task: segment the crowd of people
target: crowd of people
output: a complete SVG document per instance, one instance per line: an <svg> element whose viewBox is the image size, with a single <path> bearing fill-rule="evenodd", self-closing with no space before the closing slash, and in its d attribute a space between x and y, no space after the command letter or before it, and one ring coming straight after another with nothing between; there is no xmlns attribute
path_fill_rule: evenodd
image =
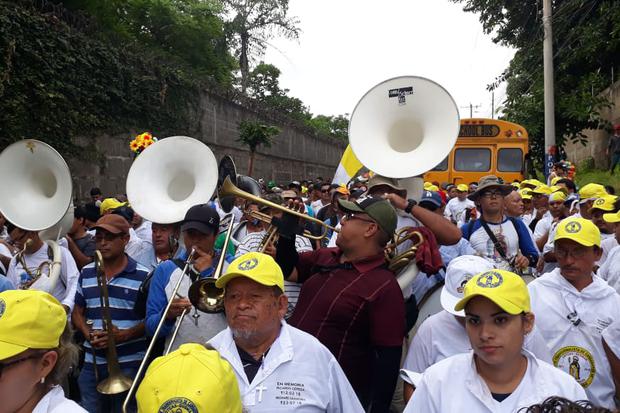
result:
<svg viewBox="0 0 620 413"><path fill-rule="evenodd" d="M127 397L127 411L151 412L463 412L616 411L620 388L620 201L611 188L593 182L578 188L559 163L546 183L533 179L509 183L490 175L470 184L425 183L420 194L411 194L396 180L378 175L360 176L343 186L320 178L281 185L259 179L261 197L271 204L240 198L228 213L216 198L188 209L182 222L161 223L144 220L123 195L105 196L97 187L90 190L91 201L75 207L73 225L59 241L60 262L38 233L0 219L0 412L120 412ZM204 313L191 297L194 283L211 278L222 293L222 311ZM102 393L100 384L117 373L140 382L135 395ZM61 269L56 283L47 291L38 291L37 283L57 266ZM394 268L395 256L409 255L410 263ZM313 222L283 211L286 207L315 218ZM143 361L148 368L142 378L136 376ZM395 234L408 234L395 244ZM406 282L403 273L416 275Z"/></svg>

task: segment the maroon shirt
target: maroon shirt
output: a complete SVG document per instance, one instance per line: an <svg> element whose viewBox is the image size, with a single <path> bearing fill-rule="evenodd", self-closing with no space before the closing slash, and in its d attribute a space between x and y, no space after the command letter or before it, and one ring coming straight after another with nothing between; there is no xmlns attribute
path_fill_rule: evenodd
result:
<svg viewBox="0 0 620 413"><path fill-rule="evenodd" d="M337 248L322 248L315 251L300 254L297 268L299 282L303 283L295 310L288 322L292 325L313 335L330 350L337 359L358 396L370 394L371 372L373 357L372 346L400 347L403 343L405 324L405 308L403 295L394 275L386 268L383 254L352 263L340 263L341 251Z"/></svg>

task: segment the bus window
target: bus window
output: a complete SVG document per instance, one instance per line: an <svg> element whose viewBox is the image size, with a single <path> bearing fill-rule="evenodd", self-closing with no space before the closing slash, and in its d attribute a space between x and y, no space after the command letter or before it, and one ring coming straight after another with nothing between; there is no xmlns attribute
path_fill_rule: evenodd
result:
<svg viewBox="0 0 620 413"><path fill-rule="evenodd" d="M432 169L432 171L444 171L448 170L448 164L449 154L442 162Z"/></svg>
<svg viewBox="0 0 620 413"><path fill-rule="evenodd" d="M462 171L485 172L490 170L491 162L491 150L487 148L458 148L455 150L454 163L454 169L458 171Z"/></svg>
<svg viewBox="0 0 620 413"><path fill-rule="evenodd" d="M522 168L523 151L519 148L500 148L498 152L498 171L505 172L521 172Z"/></svg>

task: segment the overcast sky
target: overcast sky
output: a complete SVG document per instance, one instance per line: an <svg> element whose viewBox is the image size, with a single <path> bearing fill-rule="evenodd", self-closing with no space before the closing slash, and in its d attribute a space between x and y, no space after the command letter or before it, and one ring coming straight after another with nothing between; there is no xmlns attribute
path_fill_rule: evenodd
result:
<svg viewBox="0 0 620 413"><path fill-rule="evenodd" d="M298 17L302 32L298 41L275 39L264 57L265 62L274 64L282 71L280 82L281 87L290 89L290 95L301 99L310 109L313 114L337 115L351 112L361 96L374 85L391 77L403 75L415 75L427 77L443 85L453 96L460 108L461 117L469 117L469 103L479 107L474 109L474 117L491 117L491 94L485 89L508 65L515 50L494 44L489 36L484 34L477 15L462 11L462 5L443 0L386 0L382 1L356 0L290 0L290 15ZM503 87L495 93L496 104L504 98L506 91Z"/></svg>

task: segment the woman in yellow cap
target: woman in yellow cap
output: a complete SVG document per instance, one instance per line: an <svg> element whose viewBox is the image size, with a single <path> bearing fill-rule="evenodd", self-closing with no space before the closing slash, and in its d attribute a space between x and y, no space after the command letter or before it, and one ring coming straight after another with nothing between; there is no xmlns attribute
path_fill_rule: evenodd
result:
<svg viewBox="0 0 620 413"><path fill-rule="evenodd" d="M466 409L468 413L486 412L491 413L515 412L522 408L541 402L551 396L560 396L573 400L587 399L584 390L571 376L538 359L523 348L524 337L534 328L534 316L530 309L530 299L525 282L516 274L506 271L494 269L474 276L464 287L464 296L455 306L455 311L466 310L466 329L473 351L453 356L434 364L425 371L407 407L404 412L442 413L461 412Z"/></svg>
<svg viewBox="0 0 620 413"><path fill-rule="evenodd" d="M87 412L74 402L65 398L63 390L59 385L68 374L72 367L77 364L78 348L71 340L72 335L64 308L54 297L45 292L30 290L13 290L0 293L0 413L76 413Z"/></svg>

